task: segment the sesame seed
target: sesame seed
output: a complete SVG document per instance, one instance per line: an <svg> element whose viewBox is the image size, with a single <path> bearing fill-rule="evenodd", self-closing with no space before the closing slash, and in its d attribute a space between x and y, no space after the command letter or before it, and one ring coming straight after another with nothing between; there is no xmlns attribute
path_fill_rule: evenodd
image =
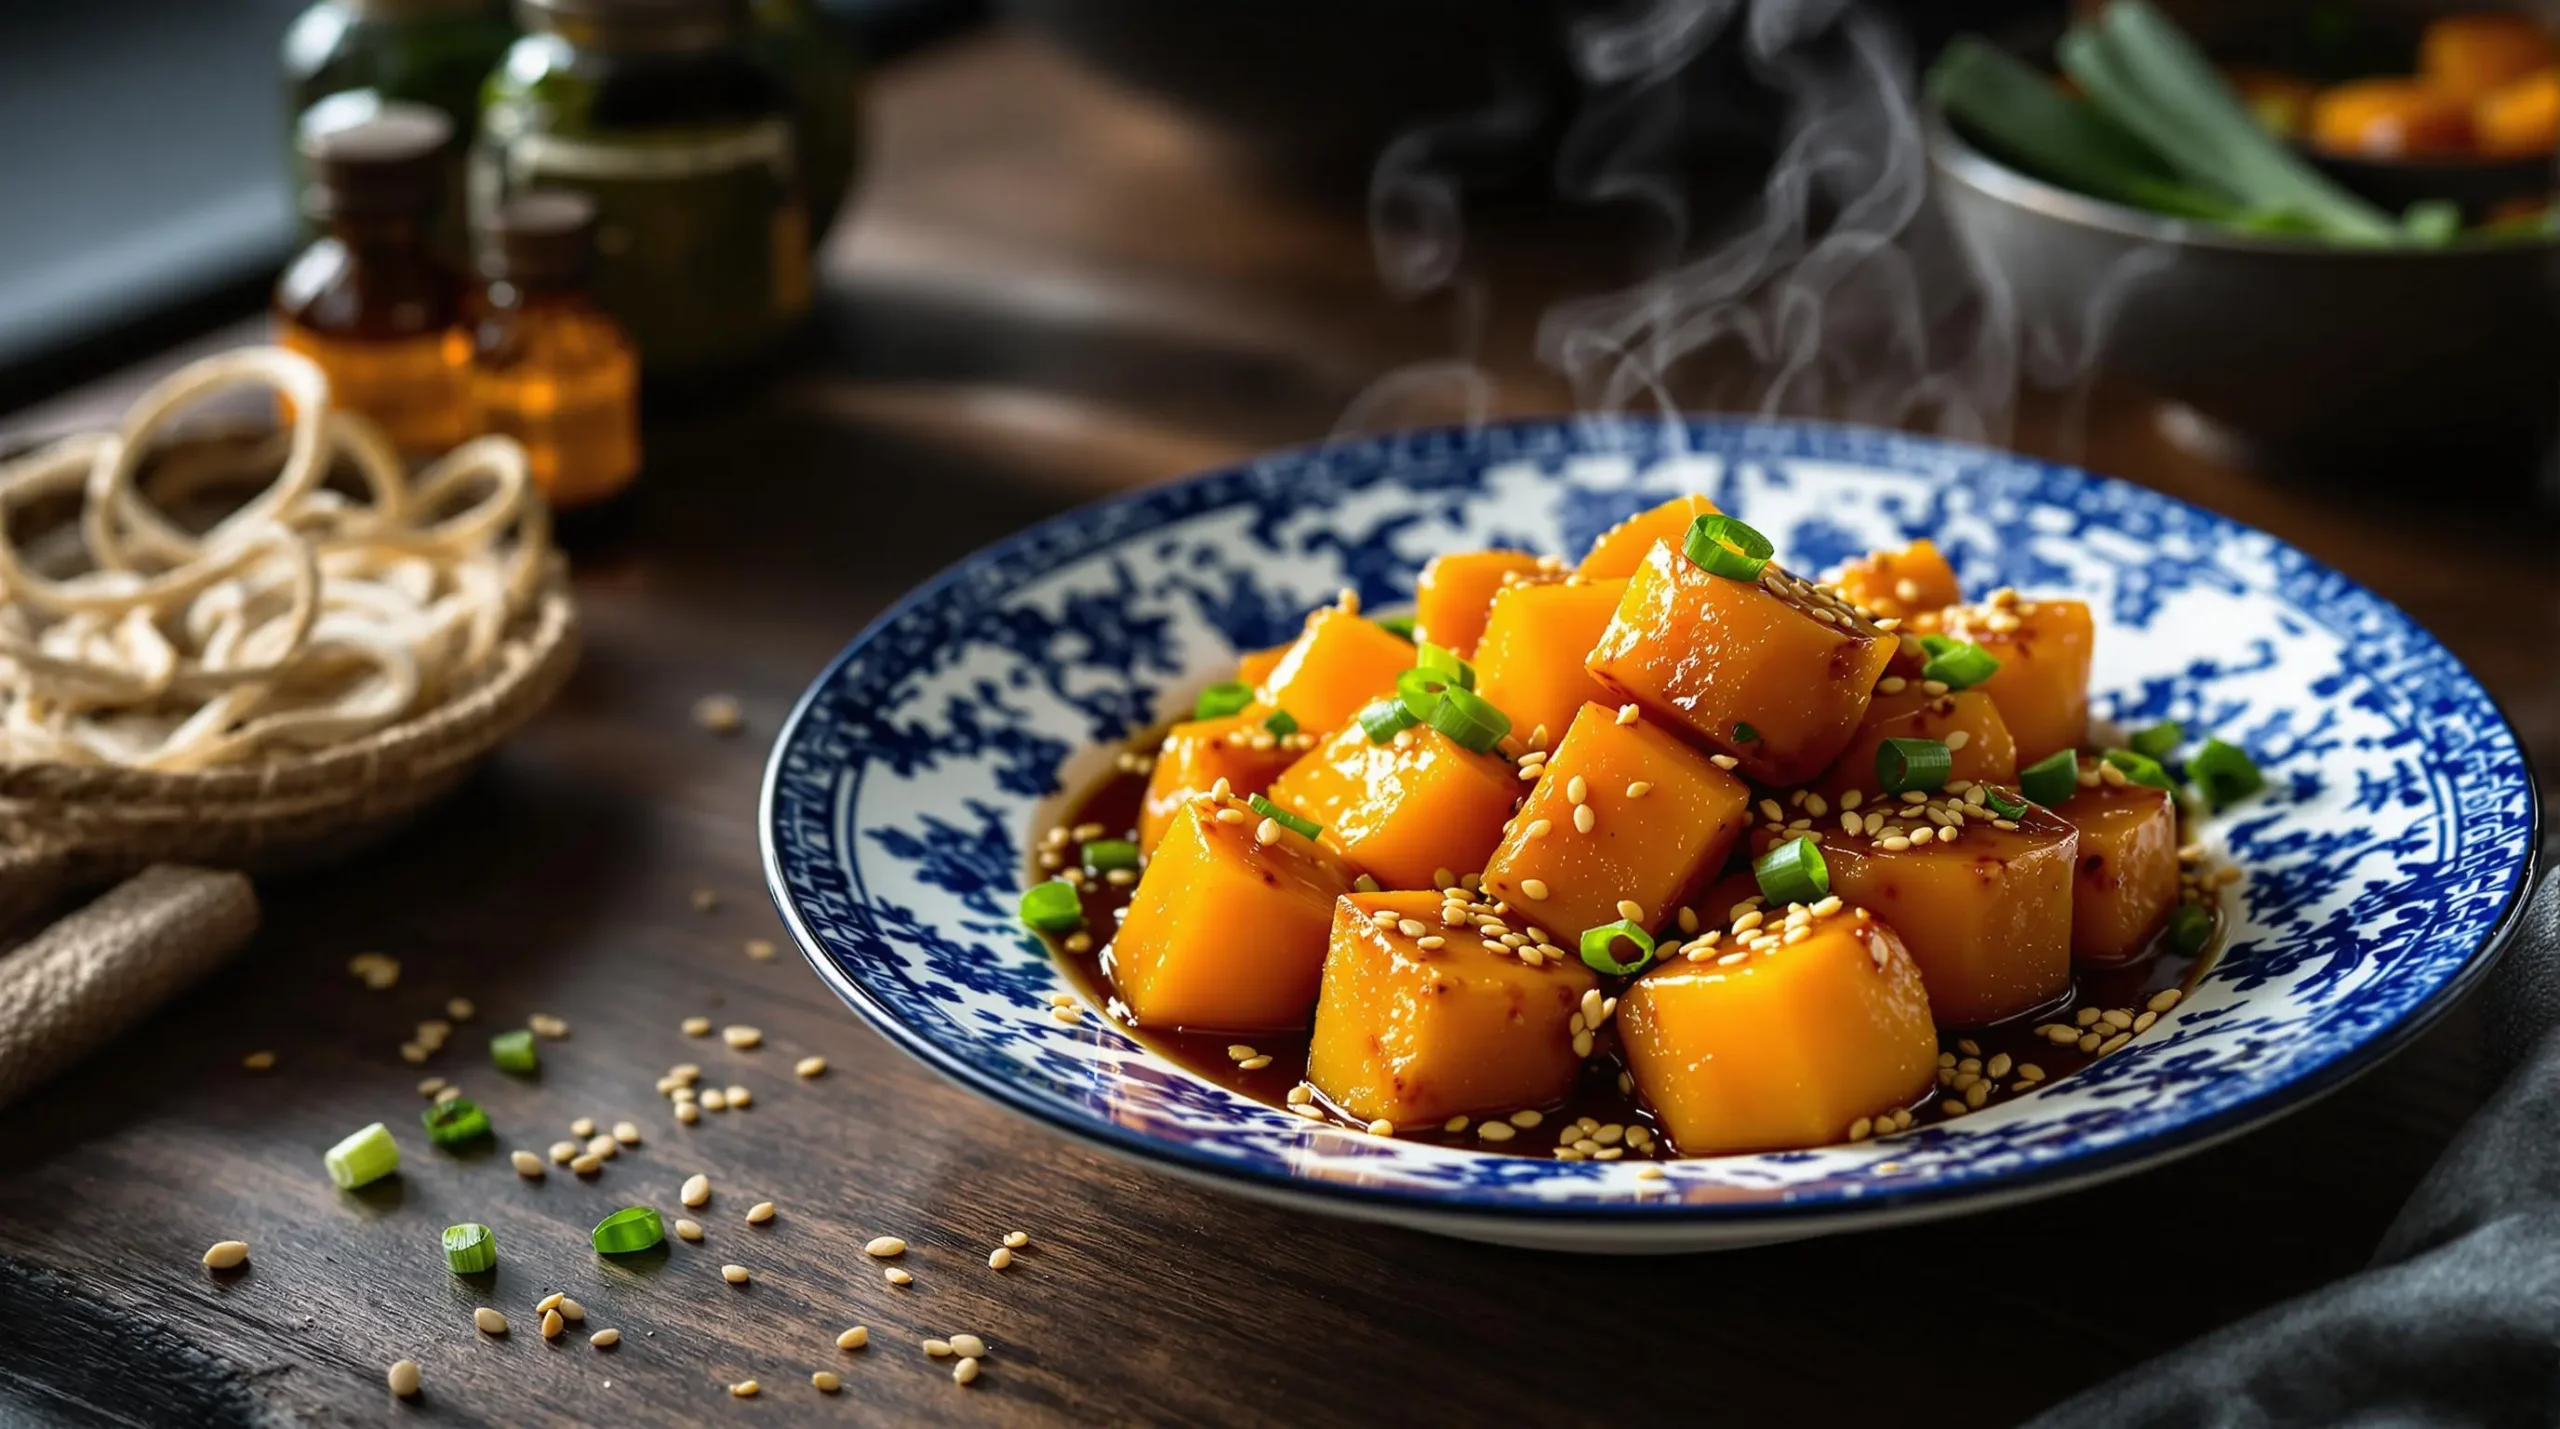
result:
<svg viewBox="0 0 2560 1429"><path fill-rule="evenodd" d="M875 1258L892 1258L903 1254L907 1248L907 1243L899 1237L883 1235L872 1239L865 1244L864 1249L866 1254Z"/></svg>
<svg viewBox="0 0 2560 1429"><path fill-rule="evenodd" d="M1580 805L1586 801L1588 794L1588 785L1584 776L1576 775L1566 785L1566 796L1569 804Z"/></svg>
<svg viewBox="0 0 2560 1429"><path fill-rule="evenodd" d="M1949 751L1960 751L1969 743L1971 736L1969 731L1959 729L1947 733L1942 742Z"/></svg>
<svg viewBox="0 0 2560 1429"><path fill-rule="evenodd" d="M565 1320L574 1323L582 1323L586 1318L586 1312L580 1303L563 1295L555 1307Z"/></svg>
<svg viewBox="0 0 2560 1429"><path fill-rule="evenodd" d="M545 1173L544 1164L540 1157L529 1151L518 1149L511 1153L511 1163L514 1169L519 1175L527 1178L540 1179Z"/></svg>
<svg viewBox="0 0 2560 1429"><path fill-rule="evenodd" d="M571 1170L581 1176L594 1176L601 1172L603 1165L602 1158L590 1152L581 1152L568 1163Z"/></svg>
<svg viewBox="0 0 2560 1429"><path fill-rule="evenodd" d="M1281 829L1274 819L1265 817L1257 825L1254 832L1254 837L1257 844L1266 846L1276 843Z"/></svg>
<svg viewBox="0 0 2560 1429"><path fill-rule="evenodd" d="M1552 831L1552 821L1546 818L1540 818L1532 821L1525 830L1524 838L1533 839L1545 836Z"/></svg>
<svg viewBox="0 0 2560 1429"><path fill-rule="evenodd" d="M1592 832L1596 824L1596 816L1590 805L1576 805L1573 817L1577 831L1586 834Z"/></svg>
<svg viewBox="0 0 2560 1429"><path fill-rule="evenodd" d="M491 1335L502 1335L508 1332L508 1322L504 1314L493 1308L484 1306L474 1310L472 1317L475 1327L483 1333Z"/></svg>
<svg viewBox="0 0 2560 1429"><path fill-rule="evenodd" d="M680 1124L691 1125L698 1123L700 1116L700 1108L696 1102L688 1100L676 1104L674 1114L676 1119Z"/></svg>
<svg viewBox="0 0 2560 1429"><path fill-rule="evenodd" d="M248 1258L249 1246L244 1240L226 1240L214 1243L203 1253L202 1262L206 1267L215 1270L227 1270L236 1268Z"/></svg>
<svg viewBox="0 0 2560 1429"><path fill-rule="evenodd" d="M542 1311L539 1323L539 1332L545 1340L557 1338L564 1330L566 1322L556 1309Z"/></svg>
<svg viewBox="0 0 2560 1429"><path fill-rule="evenodd" d="M2159 1014L2146 1010L2135 1018L2130 1029L2137 1034L2147 1030L2157 1021Z"/></svg>
<svg viewBox="0 0 2560 1429"><path fill-rule="evenodd" d="M969 1359L983 1358L987 1352L987 1346L981 1337L968 1333L958 1333L948 1337L947 1352Z"/></svg>
<svg viewBox="0 0 2560 1429"><path fill-rule="evenodd" d="M678 1218L674 1226L679 1237L687 1242L698 1243L704 1238L704 1228L697 1222L689 1218Z"/></svg>
<svg viewBox="0 0 2560 1429"><path fill-rule="evenodd" d="M2097 1053L2104 1039L2098 1032L2087 1032L2075 1039L2079 1050L2085 1053Z"/></svg>
<svg viewBox="0 0 2560 1429"><path fill-rule="evenodd" d="M696 1173L681 1184L679 1195L680 1203L689 1208L700 1208L710 1202L712 1191L706 1174Z"/></svg>
<svg viewBox="0 0 2560 1429"><path fill-rule="evenodd" d="M1215 821L1226 824L1241 824L1246 822L1248 815L1242 810L1232 807L1226 807L1218 810Z"/></svg>
<svg viewBox="0 0 2560 1429"><path fill-rule="evenodd" d="M2181 989L2171 988L2154 995L2146 1004L2147 1010L2154 1013L2165 1013L2177 1005L2183 995Z"/></svg>
<svg viewBox="0 0 2560 1429"><path fill-rule="evenodd" d="M969 1385L979 1376L981 1360L972 1358L958 1360L953 1370L952 1376L955 1382L962 1385Z"/></svg>
<svg viewBox="0 0 2560 1429"><path fill-rule="evenodd" d="M1635 723L1641 715L1636 705L1630 703L1621 705L1616 712L1615 722L1620 725L1629 725Z"/></svg>
<svg viewBox="0 0 2560 1429"><path fill-rule="evenodd" d="M891 1267L884 1272L884 1278L889 1285L903 1287L912 1284L914 1276L903 1268Z"/></svg>
<svg viewBox="0 0 2560 1429"><path fill-rule="evenodd" d="M1719 768L1728 771L1737 768L1739 761L1735 757L1721 753L1709 755L1709 762Z"/></svg>
<svg viewBox="0 0 2560 1429"><path fill-rule="evenodd" d="M760 1385L755 1379L747 1379L729 1385L729 1392L734 1398L751 1398L760 1394Z"/></svg>
<svg viewBox="0 0 2560 1429"><path fill-rule="evenodd" d="M987 1262L990 1269L1000 1271L1007 1269L1013 1261L1013 1250L1000 1245L990 1252Z"/></svg>
<svg viewBox="0 0 2560 1429"><path fill-rule="evenodd" d="M722 1038L732 1049L747 1050L759 1047L764 1039L760 1029L747 1025L731 1025L723 1029Z"/></svg>
<svg viewBox="0 0 2560 1429"><path fill-rule="evenodd" d="M1543 880L1532 878L1521 881L1520 887L1522 894L1533 901L1544 901L1548 896L1548 887Z"/></svg>
<svg viewBox="0 0 2560 1429"><path fill-rule="evenodd" d="M745 1266L734 1264L724 1264L721 1268L721 1276L727 1282L733 1285L744 1285L750 1282L751 1273Z"/></svg>
<svg viewBox="0 0 2560 1429"><path fill-rule="evenodd" d="M869 1335L867 1326L854 1326L843 1331L836 1337L835 1342L837 1348L848 1351L861 1349L867 1346Z"/></svg>
<svg viewBox="0 0 2560 1429"><path fill-rule="evenodd" d="M701 1016L690 1016L683 1019L678 1026L683 1035L691 1037L699 1037L708 1035L713 1027L709 1018Z"/></svg>
<svg viewBox="0 0 2560 1429"><path fill-rule="evenodd" d="M249 1071L264 1071L272 1069L276 1064L275 1053L267 1050L257 1050L245 1055L242 1059L242 1066Z"/></svg>
<svg viewBox="0 0 2560 1429"><path fill-rule="evenodd" d="M2096 1050L2101 1055L2112 1053L2126 1044L2132 1035L2128 1030L2116 1033L2100 1044Z"/></svg>
<svg viewBox="0 0 2560 1429"><path fill-rule="evenodd" d="M1477 1134L1481 1140L1500 1143L1512 1140L1515 1134L1514 1128L1506 1122L1498 1121L1487 1121L1477 1126Z"/></svg>
<svg viewBox="0 0 2560 1429"><path fill-rule="evenodd" d="M641 1140L640 1131L634 1123L627 1121L617 1121L611 1131L612 1140L624 1146L638 1145Z"/></svg>
<svg viewBox="0 0 2560 1429"><path fill-rule="evenodd" d="M758 1225L768 1223L774 1219L776 1212L775 1204L769 1200L754 1204L746 1213L745 1218L750 1225Z"/></svg>
<svg viewBox="0 0 2560 1429"><path fill-rule="evenodd" d="M823 1056L812 1055L800 1059L794 1066L795 1075L803 1079L811 1079L824 1075L828 1064Z"/></svg>
<svg viewBox="0 0 2560 1429"><path fill-rule="evenodd" d="M730 1109L743 1109L752 1104L752 1094L746 1087L731 1084L725 1091L725 1102Z"/></svg>
<svg viewBox="0 0 2560 1429"><path fill-rule="evenodd" d="M1913 839L1902 835L1892 835L1878 841L1878 847L1884 850L1897 852L1907 850L1913 846Z"/></svg>
<svg viewBox="0 0 2560 1429"><path fill-rule="evenodd" d="M811 1374L811 1385L820 1392L832 1394L838 1392L841 1387L841 1377L834 1372L827 1370L818 1370Z"/></svg>
<svg viewBox="0 0 2560 1429"><path fill-rule="evenodd" d="M1271 1066L1273 1059L1268 1055L1259 1055L1237 1064L1240 1070L1249 1071L1256 1071Z"/></svg>
<svg viewBox="0 0 2560 1429"><path fill-rule="evenodd" d="M599 1133L589 1139L586 1148L588 1154L600 1160L614 1159L619 1154L620 1144L611 1134Z"/></svg>
<svg viewBox="0 0 2560 1429"><path fill-rule="evenodd" d="M417 1361L410 1359L403 1359L393 1363L387 1371L386 1382L389 1389L395 1396L406 1398L419 1394L421 1383L421 1370Z"/></svg>

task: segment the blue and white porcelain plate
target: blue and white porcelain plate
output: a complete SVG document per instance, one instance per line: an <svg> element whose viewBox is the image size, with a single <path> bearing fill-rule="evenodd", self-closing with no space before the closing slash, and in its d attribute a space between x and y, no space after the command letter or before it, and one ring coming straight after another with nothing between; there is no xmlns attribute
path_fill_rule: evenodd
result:
<svg viewBox="0 0 2560 1429"><path fill-rule="evenodd" d="M1509 1243L1666 1251L1754 1243L1987 1207L2109 1177L2231 1135L2334 1088L2410 1038L2478 980L2512 933L2530 877L2539 811L2525 756L2491 698L2436 640L2388 603L2274 538L2128 484L1992 451L1860 429L1772 422L1568 420L1428 432L1292 451L1072 512L968 558L876 620L818 677L779 736L764 785L763 846L772 895L819 974L884 1036L965 1086L1077 1136L1219 1185L1313 1208ZM1309 1123L1194 1077L1098 1015L1061 1026L1047 999L1073 986L1012 916L1030 841L1139 729L1182 709L1243 650L1276 643L1345 585L1379 608L1407 601L1417 569L1434 553L1493 545L1572 554L1621 517L1685 491L1701 491L1770 535L1790 568L1817 573L1871 548L1931 536L1974 592L1998 586L2086 597L2098 617L2095 712L2128 725L2169 717L2243 745L2268 775L2270 790L2201 825L2202 838L2246 873L2231 895L2229 947L2187 1000L2141 1038L2087 1070L1963 1119L1853 1146L1672 1162L1658 1181L1631 1163L1557 1162L1371 1137Z"/></svg>

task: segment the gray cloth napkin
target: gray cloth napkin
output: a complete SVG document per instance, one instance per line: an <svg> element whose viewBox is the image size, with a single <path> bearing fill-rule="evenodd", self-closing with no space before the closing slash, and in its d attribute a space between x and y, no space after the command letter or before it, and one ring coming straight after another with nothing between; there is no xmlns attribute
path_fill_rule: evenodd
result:
<svg viewBox="0 0 2560 1429"><path fill-rule="evenodd" d="M2560 877L2541 885L2519 937L2486 987L2495 1046L2522 1059L2501 1091L2458 1136L2388 1230L2368 1269L2330 1287L2263 1312L2083 1394L2034 1421L2035 1429L2139 1429L2143 1426L2492 1426L2560 1423L2560 1035Z"/></svg>

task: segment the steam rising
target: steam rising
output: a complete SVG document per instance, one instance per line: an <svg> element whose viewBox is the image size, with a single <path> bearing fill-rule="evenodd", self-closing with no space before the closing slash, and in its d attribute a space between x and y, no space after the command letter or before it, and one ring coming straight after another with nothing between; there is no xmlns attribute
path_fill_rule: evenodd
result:
<svg viewBox="0 0 2560 1429"><path fill-rule="evenodd" d="M1554 189L1570 203L1637 205L1667 237L1665 261L1625 289L1561 301L1537 325L1537 357L1566 377L1583 412L1613 413L1707 408L1854 421L1998 443L2008 436L2021 381L2052 389L2082 383L2093 369L2105 323L2149 269L2119 270L2066 332L2023 332L2006 284L1978 264L1925 206L1928 170L1908 47L1889 21L1846 0L1636 0L1573 25L1565 41L1580 94L1555 158ZM1527 141L1530 117L1508 104L1410 132L1390 146L1372 173L1371 224L1381 280L1400 299L1449 289L1459 300L1458 356L1393 372L1355 401L1342 426L1368 427L1428 401L1481 421L1489 386L1472 364L1483 336L1485 294L1464 275L1464 203L1449 160L1473 145ZM1700 74L1711 63L1749 74L1777 109L1773 162L1748 203L1711 213L1695 201L1681 141L1708 124L1720 73Z"/></svg>

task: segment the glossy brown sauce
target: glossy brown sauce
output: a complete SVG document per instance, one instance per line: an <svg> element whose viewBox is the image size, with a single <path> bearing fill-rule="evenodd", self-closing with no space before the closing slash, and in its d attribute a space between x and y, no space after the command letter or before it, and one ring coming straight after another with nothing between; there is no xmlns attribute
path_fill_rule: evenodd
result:
<svg viewBox="0 0 2560 1429"><path fill-rule="evenodd" d="M1058 936L1046 940L1077 988L1144 1044L1204 1079L1276 1107L1286 1107L1288 1092L1306 1079L1309 1038L1307 1032L1218 1034L1139 1026L1109 979L1107 930L1114 930L1135 889L1089 878L1081 890L1082 909L1095 946L1087 952L1070 952ZM2092 1006L2142 1013L2148 1000L2165 989L2191 990L2221 944L2221 910L2210 903L2216 915L2215 932L2197 957L2181 956L2168 949L2164 930L2148 955L2111 968L2075 966L2073 989L2063 998L1989 1028L1939 1033L1942 1055L1988 1061L2000 1053L2041 1069L2047 1086L2098 1059L2096 1054L2038 1035L2039 1026L2072 1020L2075 1009ZM1499 1143L1480 1139L1474 1125L1453 1133L1440 1126L1396 1128L1397 1138L1547 1158L1581 1132L1571 1131L1585 1116L1604 1126L1645 1126L1654 1134L1653 1160L1678 1155L1639 1097L1623 1087L1614 1017L1602 1027L1578 1087L1557 1105L1540 1107L1541 1123ZM1072 804L1063 826L1098 825L1102 837L1134 840L1147 775L1122 771L1111 774ZM1943 1105L1951 1093L1936 1085L1911 1107L1915 1127L1953 1119ZM1240 1044L1270 1058L1268 1065L1247 1072L1229 1052ZM2016 1073L1998 1080L1985 1105L1995 1106L2018 1095ZM1331 1112L1319 1094L1315 1104L1333 1124L1357 1128L1360 1120ZM1602 977L1603 993L1618 994L1632 979ZM1055 877L1058 869L1035 865L1033 881ZM1157 742L1151 738L1132 747L1150 753Z"/></svg>

